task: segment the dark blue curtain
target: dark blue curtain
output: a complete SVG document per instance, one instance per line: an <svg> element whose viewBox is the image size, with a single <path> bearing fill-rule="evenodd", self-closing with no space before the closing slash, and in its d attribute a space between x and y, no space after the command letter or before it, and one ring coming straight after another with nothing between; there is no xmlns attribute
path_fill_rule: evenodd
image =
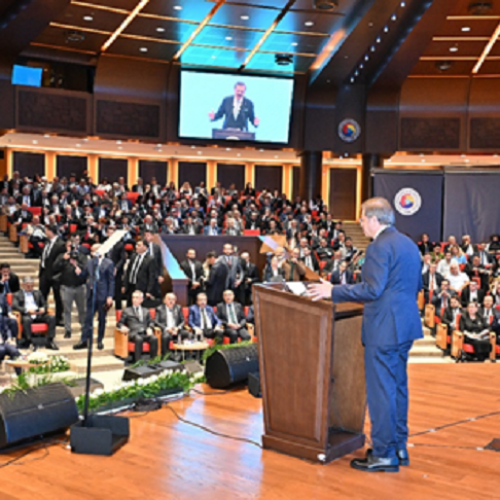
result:
<svg viewBox="0 0 500 500"><path fill-rule="evenodd" d="M388 171L376 171L374 175L374 195L388 199L395 210L396 218L396 226L400 232L407 234L415 241L419 241L422 233L428 233L431 241L441 241L442 229L442 213L443 179L442 172L430 173L407 171L392 172ZM395 197L403 188L410 188L414 190L420 195L421 205L418 211L411 215L403 215L395 208Z"/></svg>
<svg viewBox="0 0 500 500"><path fill-rule="evenodd" d="M445 172L445 182L444 225L444 237L446 238L450 235L454 235L459 242L462 235L469 234L473 242L480 242L487 241L491 234L500 232L500 173L489 173L475 172L465 173Z"/></svg>

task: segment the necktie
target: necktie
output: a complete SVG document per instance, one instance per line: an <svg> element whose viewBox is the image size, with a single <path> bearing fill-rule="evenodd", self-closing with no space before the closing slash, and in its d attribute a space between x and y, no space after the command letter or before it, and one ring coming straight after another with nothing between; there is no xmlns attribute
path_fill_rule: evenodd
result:
<svg viewBox="0 0 500 500"><path fill-rule="evenodd" d="M236 316L234 308L234 304L230 304L229 307L229 314L231 323L236 324L237 322Z"/></svg>
<svg viewBox="0 0 500 500"><path fill-rule="evenodd" d="M447 306L447 298L445 295L443 298L443 307L446 308Z"/></svg>
<svg viewBox="0 0 500 500"><path fill-rule="evenodd" d="M45 262L51 250L52 245L52 241L50 241L45 247L42 257L42 268L45 268Z"/></svg>
<svg viewBox="0 0 500 500"><path fill-rule="evenodd" d="M294 272L295 264L292 262L290 266L290 268L289 281L293 281Z"/></svg>
<svg viewBox="0 0 500 500"><path fill-rule="evenodd" d="M95 263L96 267L96 271L95 276L96 276L96 280L99 281L100 277L100 263L99 258L96 258L96 262Z"/></svg>
<svg viewBox="0 0 500 500"><path fill-rule="evenodd" d="M136 307L136 314L139 319L139 321L143 322L142 321L142 312L140 307Z"/></svg>
<svg viewBox="0 0 500 500"><path fill-rule="evenodd" d="M204 307L201 311L202 323L201 322L202 329L205 333L206 332L208 328L207 329L208 322L205 308Z"/></svg>
<svg viewBox="0 0 500 500"><path fill-rule="evenodd" d="M144 254L140 254L142 255L138 255L134 263L134 266L131 273L131 283L136 284L137 282L137 276L142 260Z"/></svg>
<svg viewBox="0 0 500 500"><path fill-rule="evenodd" d="M10 282L6 281L4 283L4 293L8 294L9 292L10 294L10 288L9 283Z"/></svg>

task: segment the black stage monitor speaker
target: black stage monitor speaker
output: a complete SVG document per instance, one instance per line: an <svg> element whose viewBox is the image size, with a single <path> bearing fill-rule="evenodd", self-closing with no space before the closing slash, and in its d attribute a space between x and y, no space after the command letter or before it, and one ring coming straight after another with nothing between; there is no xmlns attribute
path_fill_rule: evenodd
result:
<svg viewBox="0 0 500 500"><path fill-rule="evenodd" d="M161 374L165 370L184 371L184 366L180 363L168 360L167 360L154 364L140 366L133 368L133 367L125 369L122 380L127 381L133 380L141 378L145 378L149 377L153 375L157 375Z"/></svg>
<svg viewBox="0 0 500 500"><path fill-rule="evenodd" d="M78 412L75 400L68 387L61 383L55 383L24 391L17 391L13 395L5 394L0 394L0 447L5 447L17 443L67 429L78 421Z"/></svg>
<svg viewBox="0 0 500 500"><path fill-rule="evenodd" d="M247 381L249 373L259 371L258 353L257 344L251 344L231 348L218 350L207 359L206 363L205 374L208 384L213 388L223 389L231 385Z"/></svg>
<svg viewBox="0 0 500 500"><path fill-rule="evenodd" d="M248 376L248 390L250 394L257 398L261 398L262 396L260 378L260 374L259 372L255 372L253 373L249 373Z"/></svg>

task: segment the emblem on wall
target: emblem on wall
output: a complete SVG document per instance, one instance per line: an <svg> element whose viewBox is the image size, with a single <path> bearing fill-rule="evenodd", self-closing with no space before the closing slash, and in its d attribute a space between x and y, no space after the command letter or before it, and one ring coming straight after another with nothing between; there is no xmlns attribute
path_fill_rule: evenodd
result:
<svg viewBox="0 0 500 500"><path fill-rule="evenodd" d="M347 118L340 122L338 129L338 134L341 139L345 142L351 143L355 141L359 137L361 132L361 128L357 121L351 118Z"/></svg>
<svg viewBox="0 0 500 500"><path fill-rule="evenodd" d="M394 205L397 211L401 214L405 216L409 216L413 215L418 212L421 207L422 201L420 194L414 189L410 188L403 188L398 191L394 198Z"/></svg>

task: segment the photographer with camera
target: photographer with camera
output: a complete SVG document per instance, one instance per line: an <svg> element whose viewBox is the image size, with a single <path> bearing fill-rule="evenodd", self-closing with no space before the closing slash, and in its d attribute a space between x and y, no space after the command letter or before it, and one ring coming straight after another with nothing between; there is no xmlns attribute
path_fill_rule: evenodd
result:
<svg viewBox="0 0 500 500"><path fill-rule="evenodd" d="M64 338L71 338L71 314L73 302L75 302L77 307L79 324L82 329L85 319L86 297L85 279L81 277L81 270L85 268L87 263L87 256L80 252L77 246L72 243L72 241L66 241L66 252L58 256L54 265L54 273L60 273L60 289L63 306L65 331Z"/></svg>

